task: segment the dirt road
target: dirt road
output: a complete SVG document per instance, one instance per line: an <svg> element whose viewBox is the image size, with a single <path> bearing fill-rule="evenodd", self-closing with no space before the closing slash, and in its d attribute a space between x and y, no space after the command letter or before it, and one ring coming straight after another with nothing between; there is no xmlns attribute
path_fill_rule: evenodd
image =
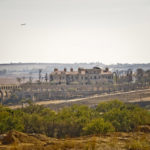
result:
<svg viewBox="0 0 150 150"><path fill-rule="evenodd" d="M123 101L126 102L144 101L150 101L150 89L145 89L141 90L138 90L126 92L119 92L108 94L96 95L84 98L75 99L65 100L52 100L44 101L44 100L39 102L35 102L35 104L41 105L45 105L55 109L58 109L65 106L69 106L73 104L80 104L91 105L95 105L102 101L106 101L114 99L118 99ZM21 105L15 105L14 106L10 106L8 107L14 109L18 108L21 108Z"/></svg>

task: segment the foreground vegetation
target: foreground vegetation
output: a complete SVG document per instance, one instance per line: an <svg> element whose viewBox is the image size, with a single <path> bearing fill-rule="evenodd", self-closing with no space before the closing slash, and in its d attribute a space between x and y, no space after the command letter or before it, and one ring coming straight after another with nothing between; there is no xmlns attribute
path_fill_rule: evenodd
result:
<svg viewBox="0 0 150 150"><path fill-rule="evenodd" d="M149 150L150 148L150 135L149 133L137 132L123 133L119 132L98 136L86 136L75 138L58 139L54 138L50 138L45 136L41 134L27 134L19 132L14 131L10 131L3 139L2 141L0 138L0 149L5 150Z"/></svg>
<svg viewBox="0 0 150 150"><path fill-rule="evenodd" d="M27 107L20 109L14 110L1 106L0 107L0 134L6 133L11 130L15 130L27 133L31 133L44 134L50 137L62 138L71 137L77 137L87 135L94 135L105 134L111 132L127 132L134 131L140 125L150 125L150 115L149 111L134 105L130 104L126 104L117 100L106 102L100 103L97 107L93 108L88 107L83 105L72 105L74 106L64 108L58 112L55 112L50 109L43 106L31 104Z"/></svg>

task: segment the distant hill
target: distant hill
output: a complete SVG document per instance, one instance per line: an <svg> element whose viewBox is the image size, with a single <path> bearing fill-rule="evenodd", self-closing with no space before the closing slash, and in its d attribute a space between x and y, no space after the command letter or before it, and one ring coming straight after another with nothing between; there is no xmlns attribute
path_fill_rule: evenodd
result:
<svg viewBox="0 0 150 150"><path fill-rule="evenodd" d="M47 73L51 73L54 69L54 68L58 68L60 70L64 70L62 69L67 68L69 71L71 67L72 68L75 70L76 70L80 67L87 68L91 68L96 66L102 68L108 67L109 69L113 71L119 70L126 70L130 68L131 69L134 71L138 68L142 68L145 70L150 69L150 63L146 64L122 64L118 63L116 64L106 65L102 63L96 62L92 62L94 63L16 63L4 64L0 64L0 77L10 77L23 76L27 77L32 76L33 78L37 78L38 76L38 70L41 69L43 74Z"/></svg>

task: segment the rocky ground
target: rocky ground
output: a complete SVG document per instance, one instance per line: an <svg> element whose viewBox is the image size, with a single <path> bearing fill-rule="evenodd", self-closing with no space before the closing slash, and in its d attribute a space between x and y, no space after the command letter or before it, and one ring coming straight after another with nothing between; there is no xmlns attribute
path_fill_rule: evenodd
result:
<svg viewBox="0 0 150 150"><path fill-rule="evenodd" d="M37 134L27 134L15 131L12 131L6 134L2 135L0 135L0 150L150 150L150 126L140 126L137 131L130 133L119 133L121 132L107 134L105 135L99 135L95 136L95 135L91 136L87 136L76 138L72 138L58 139L46 137L45 135Z"/></svg>

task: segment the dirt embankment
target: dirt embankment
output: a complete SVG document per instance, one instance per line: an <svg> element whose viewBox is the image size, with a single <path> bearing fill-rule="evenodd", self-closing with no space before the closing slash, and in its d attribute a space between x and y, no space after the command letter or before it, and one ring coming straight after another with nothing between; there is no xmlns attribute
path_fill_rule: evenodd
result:
<svg viewBox="0 0 150 150"><path fill-rule="evenodd" d="M70 106L74 104L82 104L90 106L94 106L100 103L100 102L112 100L116 99L120 100L124 102L133 102L131 103L139 102L143 102L145 101L150 102L150 89L146 89L142 90L139 90L127 92L120 92L109 94L97 95L85 98L79 99L70 100L62 101L57 101L55 104L55 101L49 102L51 101L40 102L36 104L42 104L48 106L52 109L57 110L62 108L66 106Z"/></svg>
<svg viewBox="0 0 150 150"><path fill-rule="evenodd" d="M142 90L138 90L126 92L119 92L107 94L97 95L92 96L78 99L62 100L51 100L35 102L35 104L41 105L45 105L51 108L52 109L57 110L66 106L70 106L74 104L82 104L90 106L98 105L97 104L103 101L107 101L111 100L118 99L125 102L135 102L150 101L150 89L144 89ZM12 109L21 108L21 105L15 105L13 106L8 106Z"/></svg>
<svg viewBox="0 0 150 150"><path fill-rule="evenodd" d="M140 127L139 130L143 130L144 132L124 133L113 133L105 135L93 136L88 136L76 138L58 139L46 137L45 135L37 134L27 134L15 131L10 132L5 135L0 135L0 150L127 150L131 149L138 150L149 150L150 148L150 127L148 126L146 127Z"/></svg>

